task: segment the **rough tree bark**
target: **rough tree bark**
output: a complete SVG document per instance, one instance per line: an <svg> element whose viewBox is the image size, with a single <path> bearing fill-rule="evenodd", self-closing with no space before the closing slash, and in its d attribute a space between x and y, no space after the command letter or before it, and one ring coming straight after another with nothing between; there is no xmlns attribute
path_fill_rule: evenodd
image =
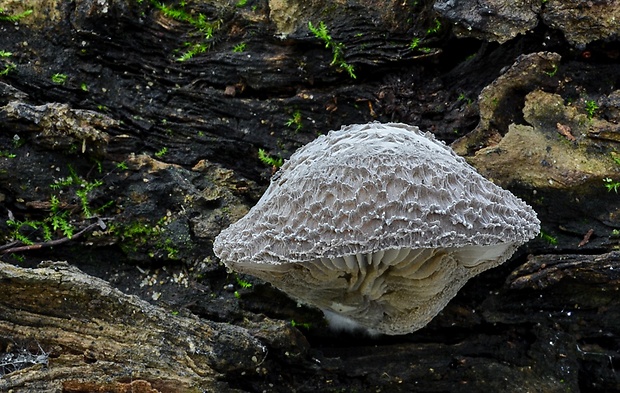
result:
<svg viewBox="0 0 620 393"><path fill-rule="evenodd" d="M620 275L620 202L616 193L620 185L620 109L617 14L620 7L613 2L404 1L249 0L245 1L57 0L0 1L0 390L18 392L331 391L620 392ZM414 123L449 143L484 175L531 203L542 220L543 236L525 246L511 261L472 280L437 318L422 330L402 337L358 337L328 331L318 311L300 306L258 279L229 273L214 259L210 245L220 230L244 214L260 196L275 168L258 160L259 148L272 157L288 157L296 148L341 125L375 120ZM312 34L308 22L318 29L324 24L323 34Z"/></svg>
<svg viewBox="0 0 620 393"><path fill-rule="evenodd" d="M216 379L219 373L229 373L250 369L263 360L267 353L266 348L245 330L231 325L201 321L193 316L179 316L132 296L127 296L104 281L84 274L66 263L42 263L38 269L22 269L6 264L1 265L0 279L2 283L0 328L5 337L35 340L45 346L53 343L45 367L39 369L10 373L0 382L0 389L13 388L19 386L33 390L77 392L97 391L103 388L114 391L130 391L140 380L155 391L201 391L201 386L222 389Z"/></svg>

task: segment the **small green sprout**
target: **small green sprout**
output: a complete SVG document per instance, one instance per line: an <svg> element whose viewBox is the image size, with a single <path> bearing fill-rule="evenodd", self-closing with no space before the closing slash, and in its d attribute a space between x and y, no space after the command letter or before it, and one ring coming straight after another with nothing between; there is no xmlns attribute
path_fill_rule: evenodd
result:
<svg viewBox="0 0 620 393"><path fill-rule="evenodd" d="M471 105L473 102L473 100L472 99L467 97L464 93L462 93L458 96L457 100L460 101L465 101L467 105Z"/></svg>
<svg viewBox="0 0 620 393"><path fill-rule="evenodd" d="M87 92L89 91L89 89L86 83L81 83L80 87L82 91Z"/></svg>
<svg viewBox="0 0 620 393"><path fill-rule="evenodd" d="M307 323L299 323L292 319L290 323L292 327L301 327L307 330L309 330L311 327L311 323L305 322Z"/></svg>
<svg viewBox="0 0 620 393"><path fill-rule="evenodd" d="M302 115L300 111L296 110L297 111L294 111L292 115L285 124L289 127L295 127L295 131L298 132L303 128L302 119Z"/></svg>
<svg viewBox="0 0 620 393"><path fill-rule="evenodd" d="M36 231L39 227L40 223L32 221L25 221L7 220L6 223L8 227L14 228L12 235L14 239L26 245L31 245L35 243L19 231L24 227L28 227Z"/></svg>
<svg viewBox="0 0 620 393"><path fill-rule="evenodd" d="M82 211L84 216L88 218L94 216L90 209L88 197L89 193L94 189L102 185L104 183L100 180L97 180L93 182L82 182L82 188L76 191L76 195L77 195L81 203Z"/></svg>
<svg viewBox="0 0 620 393"><path fill-rule="evenodd" d="M0 50L0 57L2 58L6 58L12 56L12 54L13 53L9 52L3 50Z"/></svg>
<svg viewBox="0 0 620 393"><path fill-rule="evenodd" d="M12 63L7 63L9 64L6 64L4 69L0 70L0 76L5 76L7 75L17 67Z"/></svg>
<svg viewBox="0 0 620 393"><path fill-rule="evenodd" d="M57 84L65 84L65 83L67 79L67 75L66 74L58 73L54 73L51 78L52 82L56 83Z"/></svg>
<svg viewBox="0 0 620 393"><path fill-rule="evenodd" d="M13 253L11 253L10 256L12 258L18 262L23 262L25 261L25 257L22 255L17 254Z"/></svg>
<svg viewBox="0 0 620 393"><path fill-rule="evenodd" d="M236 3L236 7L241 8L243 7L247 4L247 0L240 0Z"/></svg>
<svg viewBox="0 0 620 393"><path fill-rule="evenodd" d="M179 251L176 247L173 246L173 242L169 237L162 242L158 242L157 246L163 250L164 251L165 251L168 259L174 260L178 259L178 255Z"/></svg>
<svg viewBox="0 0 620 393"><path fill-rule="evenodd" d="M159 158L163 157L168 152L168 148L166 147L164 147L159 150L159 151L155 153L155 156Z"/></svg>
<svg viewBox="0 0 620 393"><path fill-rule="evenodd" d="M343 62L342 61L339 65L339 66L342 70L346 71L349 76L353 79L356 79L356 76L354 72L354 68L353 65Z"/></svg>
<svg viewBox="0 0 620 393"><path fill-rule="evenodd" d="M208 48L207 44L203 43L197 43L195 44L187 43L185 44L192 47L182 55L176 59L177 61L182 62L186 61L194 57L195 55L206 52Z"/></svg>
<svg viewBox="0 0 620 393"><path fill-rule="evenodd" d="M434 34L440 31L441 27L442 27L441 23L439 19L434 19L433 24L434 22L433 26L428 28L426 32L428 36L429 35Z"/></svg>
<svg viewBox="0 0 620 393"><path fill-rule="evenodd" d="M421 40L419 37L414 37L409 45L409 48L413 50L417 49L419 47Z"/></svg>
<svg viewBox="0 0 620 393"><path fill-rule="evenodd" d="M120 170L127 170L128 168L128 167L127 163L123 161L116 164L116 168Z"/></svg>
<svg viewBox="0 0 620 393"><path fill-rule="evenodd" d="M246 47L246 43L242 43L244 42L238 44L233 47L233 52L236 53L240 53L245 51Z"/></svg>
<svg viewBox="0 0 620 393"><path fill-rule="evenodd" d="M320 21L318 27L315 27L309 20L308 25L309 29L315 36L315 37L320 39L326 43L326 48L330 48L329 47L333 41L332 42L332 37L329 35L327 27L324 22Z"/></svg>
<svg viewBox="0 0 620 393"><path fill-rule="evenodd" d="M586 100L585 104L585 108L589 119L592 119L594 115L599 108L599 107L595 101L593 100Z"/></svg>
<svg viewBox="0 0 620 393"><path fill-rule="evenodd" d="M52 195L50 199L51 210L51 220L50 225L54 231L60 230L65 237L72 238L74 231L74 227L68 220L68 211L61 211L60 205L60 201L56 195ZM51 231L44 236L47 241L51 240Z"/></svg>
<svg viewBox="0 0 620 393"><path fill-rule="evenodd" d="M246 289L251 288L252 286L252 284L240 278L239 276L235 275L235 278L237 283L241 288Z"/></svg>
<svg viewBox="0 0 620 393"><path fill-rule="evenodd" d="M284 160L280 157L275 157L275 158L268 155L265 150L259 148L258 153L258 157L261 162L266 165L271 167L280 168L283 164Z"/></svg>
<svg viewBox="0 0 620 393"><path fill-rule="evenodd" d="M539 235L541 239L551 245L557 245L557 238L541 230Z"/></svg>
<svg viewBox="0 0 620 393"><path fill-rule="evenodd" d="M409 49L413 50L417 50L423 53L429 54L434 50L429 47L425 46L421 46L422 39L418 37L414 37L409 44ZM438 19L434 19L433 23L434 23L432 27L429 27L426 31L426 37L434 34L440 31L441 27L441 23Z"/></svg>
<svg viewBox="0 0 620 393"><path fill-rule="evenodd" d="M618 189L620 188L620 181L614 181L610 178L604 178L603 181L606 184L604 184L608 192L615 191L613 192L618 193Z"/></svg>

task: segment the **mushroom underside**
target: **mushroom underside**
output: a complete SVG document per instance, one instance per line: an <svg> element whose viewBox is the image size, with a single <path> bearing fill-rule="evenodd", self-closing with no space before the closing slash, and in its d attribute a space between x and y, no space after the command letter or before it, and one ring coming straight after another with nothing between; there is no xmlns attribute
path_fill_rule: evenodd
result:
<svg viewBox="0 0 620 393"><path fill-rule="evenodd" d="M335 258L320 258L301 263L267 264L234 264L233 269L256 276L271 283L299 301L319 308L329 316L337 315L369 331L392 335L409 333L423 327L443 309L469 279L483 271L499 265L511 256L518 245L511 242L491 245L474 245L440 248L403 248L382 250L370 253L349 255Z"/></svg>

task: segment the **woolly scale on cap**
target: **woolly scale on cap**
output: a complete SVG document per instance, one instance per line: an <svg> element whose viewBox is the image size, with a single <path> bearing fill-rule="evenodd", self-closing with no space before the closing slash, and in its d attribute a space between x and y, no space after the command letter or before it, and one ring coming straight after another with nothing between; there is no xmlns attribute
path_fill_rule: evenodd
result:
<svg viewBox="0 0 620 393"><path fill-rule="evenodd" d="M318 138L294 153L273 178L269 188L248 214L225 230L215 239L214 248L216 255L231 269L262 278L300 301L320 308L329 316L337 315L371 331L388 334L404 334L425 326L472 276L506 261L521 244L536 236L539 231L539 222L534 211L520 199L485 179L451 149L428 133L422 133L417 127L400 124L371 123L363 125L351 125Z"/></svg>

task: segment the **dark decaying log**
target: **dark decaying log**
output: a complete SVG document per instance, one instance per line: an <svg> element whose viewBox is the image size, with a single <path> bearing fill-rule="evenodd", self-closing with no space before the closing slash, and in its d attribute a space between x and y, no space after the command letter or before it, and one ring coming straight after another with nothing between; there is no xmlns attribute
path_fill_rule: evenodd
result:
<svg viewBox="0 0 620 393"><path fill-rule="evenodd" d="M619 212L620 164L620 100L617 32L610 28L619 6L613 2L549 1L534 5L503 1L255 0L152 1L148 0L0 0L0 373L0 392L225 392L229 391L488 392L620 392ZM377 120L412 123L452 145L485 175L532 204L542 221L543 236L529 243L515 259L472 280L428 327L403 337L359 337L326 330L320 312L296 304L281 293L253 277L228 273L213 257L211 243L220 230L243 215L260 196L275 168L258 160L259 148L271 156L286 158L300 146L341 125ZM317 27L325 24L331 44L311 33L308 22Z"/></svg>
<svg viewBox="0 0 620 393"><path fill-rule="evenodd" d="M511 274L504 285L495 288L488 284L489 278L473 280L446 310L424 330L400 339L372 339L368 337L351 337L331 342L310 333L311 340L324 340L312 351L301 341L294 340L286 325L245 323L247 328L206 321L190 315L181 316L120 292L105 282L87 275L64 263L45 263L38 269L23 269L3 264L0 275L0 326L4 335L21 341L3 343L14 350L22 344L34 354L48 353L45 363L6 375L0 382L1 389L17 388L21 391L55 391L82 392L103 389L122 391L137 380L159 391L227 391L232 386L255 392L276 385L279 390L296 389L300 391L357 386L360 390L381 389L404 391L450 391L457 387L461 391L610 391L620 387L617 374L620 339L620 310L617 299L620 288L620 253L596 256L576 255L564 257L545 255L531 258ZM490 290L490 295L472 302L478 285Z"/></svg>
<svg viewBox="0 0 620 393"><path fill-rule="evenodd" d="M88 392L94 385L121 392L122 385L141 379L159 391L200 391L199 386L218 387L216 379L219 374L251 369L264 360L267 350L258 340L250 336L244 329L230 325L214 323L191 316L180 316L150 304L134 296L127 296L104 281L87 275L65 263L44 263L38 269L22 269L6 264L0 265L0 330L4 336L22 340L32 346L35 341L48 356L45 366L4 376L0 383L0 391L16 387L51 391L61 388L68 392ZM4 342L4 350L8 344L17 350L19 343Z"/></svg>

